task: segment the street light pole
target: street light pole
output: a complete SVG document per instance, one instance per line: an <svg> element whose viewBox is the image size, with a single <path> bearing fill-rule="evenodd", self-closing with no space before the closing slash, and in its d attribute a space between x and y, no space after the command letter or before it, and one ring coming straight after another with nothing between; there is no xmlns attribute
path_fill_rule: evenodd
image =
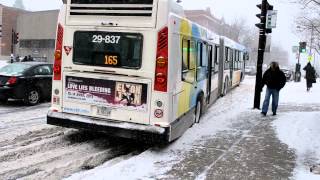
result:
<svg viewBox="0 0 320 180"><path fill-rule="evenodd" d="M261 8L261 13L256 15L260 20L260 23L256 24L256 25L259 29L259 41L258 50L257 65L256 82L255 86L254 105L254 109L260 109L260 105L262 86L263 88L262 79L262 74L263 72L262 68L264 59L264 55L266 44L266 33L271 33L273 29L266 28L268 10L273 10L273 6L269 4L267 0L262 0L261 4L256 5L260 10Z"/></svg>
<svg viewBox="0 0 320 180"><path fill-rule="evenodd" d="M311 24L311 34L310 45L309 56L312 56L312 52L313 40L314 26L315 25Z"/></svg>

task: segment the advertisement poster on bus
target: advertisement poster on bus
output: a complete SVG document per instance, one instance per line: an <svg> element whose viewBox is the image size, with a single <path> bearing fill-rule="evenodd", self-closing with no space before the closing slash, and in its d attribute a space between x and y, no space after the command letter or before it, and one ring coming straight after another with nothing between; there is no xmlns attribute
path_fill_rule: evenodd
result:
<svg viewBox="0 0 320 180"><path fill-rule="evenodd" d="M102 79L97 79L80 77L66 76L65 93L65 99L69 101L73 101L83 103L115 108L123 108L129 110L147 111L147 84L133 83L108 80Z"/></svg>

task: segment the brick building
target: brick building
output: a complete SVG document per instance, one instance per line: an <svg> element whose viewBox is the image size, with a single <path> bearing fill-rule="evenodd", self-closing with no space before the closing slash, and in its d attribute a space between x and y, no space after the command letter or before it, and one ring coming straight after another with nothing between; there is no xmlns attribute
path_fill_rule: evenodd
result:
<svg viewBox="0 0 320 180"><path fill-rule="evenodd" d="M12 32L13 28L15 31L17 27L17 19L19 15L26 12L26 11L19 9L5 6L1 4L0 5L0 59L9 59L11 53L12 37Z"/></svg>
<svg viewBox="0 0 320 180"><path fill-rule="evenodd" d="M185 10L185 14L187 18L194 22L195 22L204 27L205 27L210 30L219 34L220 34L221 28L221 21L213 16L209 7L205 10Z"/></svg>
<svg viewBox="0 0 320 180"><path fill-rule="evenodd" d="M185 14L187 18L194 22L195 22L204 27L220 35L226 36L227 37L236 41L238 41L237 36L232 30L231 26L225 23L223 19L219 19L215 17L214 16L212 13L210 8L205 9L207 10L185 10Z"/></svg>

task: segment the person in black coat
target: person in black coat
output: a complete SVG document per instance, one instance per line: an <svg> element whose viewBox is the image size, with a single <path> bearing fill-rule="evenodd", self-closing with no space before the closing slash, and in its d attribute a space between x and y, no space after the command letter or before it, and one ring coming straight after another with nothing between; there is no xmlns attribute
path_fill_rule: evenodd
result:
<svg viewBox="0 0 320 180"><path fill-rule="evenodd" d="M311 88L313 83L316 83L316 75L314 67L312 66L310 62L302 69L306 71L306 77L305 75L307 86L307 91L310 91L310 87Z"/></svg>
<svg viewBox="0 0 320 180"><path fill-rule="evenodd" d="M279 65L277 62L272 62L269 69L264 73L262 83L262 89L265 84L267 86L265 98L261 114L265 116L267 115L270 100L270 96L272 96L272 109L273 115L276 115L277 113L278 104L279 100L279 93L281 89L285 86L286 82L286 77L284 73L280 70Z"/></svg>

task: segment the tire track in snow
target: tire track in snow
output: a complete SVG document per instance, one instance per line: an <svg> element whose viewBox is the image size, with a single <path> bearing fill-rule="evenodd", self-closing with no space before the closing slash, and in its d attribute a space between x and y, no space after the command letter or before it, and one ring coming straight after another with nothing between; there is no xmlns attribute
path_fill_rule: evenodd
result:
<svg viewBox="0 0 320 180"><path fill-rule="evenodd" d="M25 111L38 109L45 108L49 109L50 105L49 103L45 103L35 106L24 106L20 107L14 106L15 107L9 106L0 106L0 116L12 113L24 112Z"/></svg>
<svg viewBox="0 0 320 180"><path fill-rule="evenodd" d="M0 158L5 161L0 162L0 179L15 179L19 178L36 179L60 179L68 176L76 172L86 169L90 169L99 165L111 159L137 151L139 153L145 151L146 147L125 140L114 138L111 139L105 136L85 134L87 132L73 132L68 135L57 137L50 142L44 139L44 143L38 141L37 145L31 144L28 147L4 153ZM36 149L31 153L29 152L33 149Z"/></svg>
<svg viewBox="0 0 320 180"><path fill-rule="evenodd" d="M14 109L5 115L0 113L0 179L16 179L20 178L27 179L60 179L69 176L74 173L79 171L93 168L109 160L123 155L139 153L144 151L149 147L136 144L127 140L116 138L111 138L101 134L91 133L48 125L46 123L46 118L47 107L37 107L35 108L25 108L15 111Z"/></svg>

